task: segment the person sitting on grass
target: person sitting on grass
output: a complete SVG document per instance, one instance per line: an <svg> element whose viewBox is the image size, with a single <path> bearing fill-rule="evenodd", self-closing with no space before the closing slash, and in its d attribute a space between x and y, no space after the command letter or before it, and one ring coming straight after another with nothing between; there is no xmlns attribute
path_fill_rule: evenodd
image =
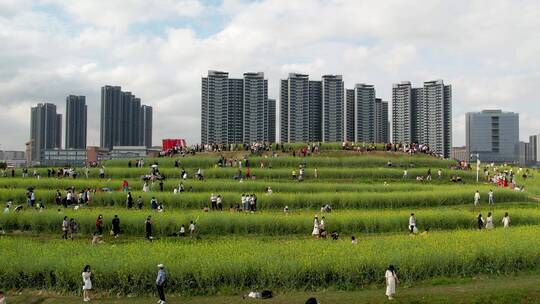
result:
<svg viewBox="0 0 540 304"><path fill-rule="evenodd" d="M331 234L332 240L337 241L339 238L339 233L338 235L337 231L333 231Z"/></svg>
<svg viewBox="0 0 540 304"><path fill-rule="evenodd" d="M357 245L358 242L357 241L356 237L353 235L351 238L351 242L353 245Z"/></svg>
<svg viewBox="0 0 540 304"><path fill-rule="evenodd" d="M0 304L6 304L6 299L3 291L0 290Z"/></svg>

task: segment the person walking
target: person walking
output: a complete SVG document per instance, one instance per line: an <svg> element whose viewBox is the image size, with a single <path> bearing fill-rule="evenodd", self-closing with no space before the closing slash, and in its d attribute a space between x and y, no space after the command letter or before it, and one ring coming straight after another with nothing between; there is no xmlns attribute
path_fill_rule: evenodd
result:
<svg viewBox="0 0 540 304"><path fill-rule="evenodd" d="M488 203L489 205L493 205L494 203L494 198L493 191L490 189L488 193Z"/></svg>
<svg viewBox="0 0 540 304"><path fill-rule="evenodd" d="M166 282L166 275L165 268L163 264L160 264L156 266L159 268L156 280L156 285L159 298L158 304L165 304L165 296L164 289Z"/></svg>
<svg viewBox="0 0 540 304"><path fill-rule="evenodd" d="M103 235L103 216L100 214L96 220L96 235L100 237Z"/></svg>
<svg viewBox="0 0 540 304"><path fill-rule="evenodd" d="M137 200L137 205L139 210L141 210L143 206L143 200L141 196L139 196Z"/></svg>
<svg viewBox="0 0 540 304"><path fill-rule="evenodd" d="M484 226L484 220L481 214L479 214L477 218L478 229L481 230Z"/></svg>
<svg viewBox="0 0 540 304"><path fill-rule="evenodd" d="M211 205L211 209L212 211L217 210L217 197L213 192L210 197Z"/></svg>
<svg viewBox="0 0 540 304"><path fill-rule="evenodd" d="M132 192L128 192L126 201L126 205L128 209L131 209L133 206L133 197L131 193Z"/></svg>
<svg viewBox="0 0 540 304"><path fill-rule="evenodd" d="M393 300L396 292L396 285L399 281L395 271L394 265L390 265L386 271L385 274L386 284L387 286L386 291L386 295L388 298L388 300Z"/></svg>
<svg viewBox="0 0 540 304"><path fill-rule="evenodd" d="M191 238L193 238L195 236L196 232L196 227L193 221L190 221L190 224L188 228L189 229L190 237Z"/></svg>
<svg viewBox="0 0 540 304"><path fill-rule="evenodd" d="M505 214L502 220L503 226L505 229L509 228L510 222L511 222L510 219L508 212L505 212Z"/></svg>
<svg viewBox="0 0 540 304"><path fill-rule="evenodd" d="M415 228L417 227L415 214L413 213L412 212L409 218L409 227L410 233L414 233Z"/></svg>
<svg viewBox="0 0 540 304"><path fill-rule="evenodd" d="M474 205L477 206L480 204L480 194L478 190L477 190L474 196Z"/></svg>
<svg viewBox="0 0 540 304"><path fill-rule="evenodd" d="M223 211L223 203L221 195L218 195L217 198L217 209L221 211Z"/></svg>
<svg viewBox="0 0 540 304"><path fill-rule="evenodd" d="M150 215L146 218L145 223L145 238L150 241L153 239L152 234L152 224L151 217Z"/></svg>
<svg viewBox="0 0 540 304"><path fill-rule="evenodd" d="M118 215L115 215L112 221L112 228L113 236L116 238L118 238L120 233L120 218L119 220Z"/></svg>
<svg viewBox="0 0 540 304"><path fill-rule="evenodd" d="M317 216L315 216L313 226L314 227L312 232L312 236L313 236L317 239L318 239L320 234L319 231L319 221Z"/></svg>
<svg viewBox="0 0 540 304"><path fill-rule="evenodd" d="M486 219L486 229L490 230L494 229L493 218L492 213L490 212L488 212L488 215Z"/></svg>
<svg viewBox="0 0 540 304"><path fill-rule="evenodd" d="M89 265L86 265L83 270L82 274L83 284L83 300L84 302L88 302L92 299L90 297L91 295L92 286L91 277L92 273Z"/></svg>
<svg viewBox="0 0 540 304"><path fill-rule="evenodd" d="M67 215L66 217L65 215L62 224L62 238L66 240L68 239L69 223Z"/></svg>
<svg viewBox="0 0 540 304"><path fill-rule="evenodd" d="M72 217L69 222L69 236L71 240L73 240L75 235L76 235L77 231L77 224L76 222Z"/></svg>

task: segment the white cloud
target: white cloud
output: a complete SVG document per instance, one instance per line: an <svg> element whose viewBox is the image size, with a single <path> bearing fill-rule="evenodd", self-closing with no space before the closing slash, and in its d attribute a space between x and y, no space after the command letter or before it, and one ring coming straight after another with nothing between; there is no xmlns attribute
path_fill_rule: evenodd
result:
<svg viewBox="0 0 540 304"><path fill-rule="evenodd" d="M146 22L154 20L167 19L177 17L193 17L198 15L205 9L201 3L194 0L161 0L157 1L137 0L117 0L113 1L105 0L89 0L75 1L53 0L43 0L43 3L51 4L59 6L72 17L73 22L78 23L119 30L123 30L133 23Z"/></svg>
<svg viewBox="0 0 540 304"><path fill-rule="evenodd" d="M210 69L226 70L235 78L248 71L264 71L269 81L270 97L278 98L279 80L291 72L309 73L314 80L325 74L342 74L348 88L360 81L376 85L378 96L390 100L392 83L407 79L419 87L423 81L440 78L453 85L454 107L454 143L460 146L464 141L463 115L467 111L497 107L526 113L521 116L522 138L540 131L535 119L540 113L536 88L540 80L539 39L536 32L540 25L535 13L540 10L540 3L532 0L518 2L495 0L486 5L484 1L408 1L392 0L373 2L346 0L322 1L303 1L271 0L251 2L226 0L220 7L209 7L193 0L167 0L156 2L142 0L90 1L62 1L58 0L24 1L0 0L0 104L7 109L0 114L0 128L15 130L2 137L3 147L22 149L29 132L29 109L32 104L44 100L57 103L62 112L67 94L86 94L89 105L89 144L99 143L99 121L100 87L106 84L119 85L141 97L144 103L154 106L154 144L164 137L186 137L191 144L200 140L200 78ZM217 27L214 33L201 35L197 31L197 22ZM182 26L163 28L167 21L182 20L194 16ZM149 31L136 32L131 26L137 24L148 25ZM59 8L59 12L42 9L44 5Z"/></svg>

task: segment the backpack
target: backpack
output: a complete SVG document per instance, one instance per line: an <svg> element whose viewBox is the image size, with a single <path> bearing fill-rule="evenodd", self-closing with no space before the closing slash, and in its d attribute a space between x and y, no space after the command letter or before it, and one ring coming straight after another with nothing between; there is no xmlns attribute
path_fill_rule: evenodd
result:
<svg viewBox="0 0 540 304"><path fill-rule="evenodd" d="M269 290L263 290L261 294L262 298L264 299L268 299L273 297L273 292Z"/></svg>

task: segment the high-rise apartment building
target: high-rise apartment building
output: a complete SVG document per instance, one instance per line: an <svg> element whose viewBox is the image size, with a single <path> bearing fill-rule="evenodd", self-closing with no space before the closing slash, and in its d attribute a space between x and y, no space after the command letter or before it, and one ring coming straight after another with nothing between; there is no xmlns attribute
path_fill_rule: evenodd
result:
<svg viewBox="0 0 540 304"><path fill-rule="evenodd" d="M150 125L144 126L142 118L149 115L141 115L142 107L140 99L130 92L123 92L120 86L110 86L108 85L101 88L101 109L100 132L100 147L110 149L114 146L140 146L145 145L145 136L142 130L148 130L145 132L150 132L150 140L151 142L152 124L151 117L148 121ZM152 109L153 108L149 107L144 110L150 113L150 118Z"/></svg>
<svg viewBox="0 0 540 304"><path fill-rule="evenodd" d="M393 119L392 128L393 128L392 135L392 139L394 143L409 143L413 142L413 137L412 133L413 129L412 118L412 87L410 82L399 82L401 83L394 84L392 90L392 121Z"/></svg>
<svg viewBox="0 0 540 304"><path fill-rule="evenodd" d="M29 161L33 163L40 162L42 151L46 149L61 149L62 127L62 115L57 113L56 105L49 103L40 103L36 106L31 108L30 138L31 146Z"/></svg>
<svg viewBox="0 0 540 304"><path fill-rule="evenodd" d="M355 85L354 92L354 102L355 116L354 120L355 132L355 137L354 141L357 142L371 143L375 141L375 106L376 94L374 86L361 83Z"/></svg>
<svg viewBox="0 0 540 304"><path fill-rule="evenodd" d="M308 141L313 142L317 142L322 141L322 120L323 116L322 111L322 81L309 80L309 88L308 111L309 115L308 120Z"/></svg>
<svg viewBox="0 0 540 304"><path fill-rule="evenodd" d="M65 132L65 149L86 149L87 139L87 107L85 99L85 96L80 96L70 95L66 97Z"/></svg>
<svg viewBox="0 0 540 304"><path fill-rule="evenodd" d="M374 126L375 130L374 135L374 143L389 143L389 132L388 109L388 102L384 101L379 98L375 98L375 107Z"/></svg>
<svg viewBox="0 0 540 304"><path fill-rule="evenodd" d="M141 131L140 129L141 139L140 146L144 146L148 148L152 147L152 136L153 114L153 110L151 106L143 105L142 104L140 112L140 125Z"/></svg>
<svg viewBox="0 0 540 304"><path fill-rule="evenodd" d="M309 76L304 74L290 73L288 78L281 80L280 91L280 135L282 143L295 142L306 142L310 140L310 135L315 132L309 130L313 124L310 124L310 87L315 87L310 85Z"/></svg>
<svg viewBox="0 0 540 304"><path fill-rule="evenodd" d="M274 99L272 111L268 97L268 82L264 77L264 73L245 73L243 79L229 78L228 72L214 71L210 70L207 76L202 78L201 106L201 144L232 144L271 141L275 141L275 101ZM273 130L270 130L272 124L274 125Z"/></svg>
<svg viewBox="0 0 540 304"><path fill-rule="evenodd" d="M540 163L540 134L538 135L533 135L529 137L530 151L530 156L531 162L536 163Z"/></svg>
<svg viewBox="0 0 540 304"><path fill-rule="evenodd" d="M268 117L268 138L265 140L268 142L273 143L277 141L276 134L276 100L274 99L269 99L268 102L268 111L267 109Z"/></svg>
<svg viewBox="0 0 540 304"><path fill-rule="evenodd" d="M429 146L430 150L446 158L450 157L452 138L452 90L450 85L445 85L442 80L424 82L423 88L412 88L410 82L402 82L393 85L392 97L393 119L393 142L407 144L414 143L425 144Z"/></svg>
<svg viewBox="0 0 540 304"><path fill-rule="evenodd" d="M244 73L243 86L243 118L239 121L243 123L243 142L247 143L268 141L269 137L269 118L268 81L264 77L264 73L261 72L257 73Z"/></svg>
<svg viewBox="0 0 540 304"><path fill-rule="evenodd" d="M344 83L341 75L323 75L321 84L322 92L322 141L327 142L341 142L344 140L345 122L345 104Z"/></svg>
<svg viewBox="0 0 540 304"><path fill-rule="evenodd" d="M355 89L346 89L345 98L345 141L350 142L354 142L355 140Z"/></svg>
<svg viewBox="0 0 540 304"><path fill-rule="evenodd" d="M466 142L467 152L470 156L478 154L480 159L487 162L512 162L516 160L516 146L519 141L519 114L511 112L504 112L500 110L486 110L479 112L466 113Z"/></svg>

